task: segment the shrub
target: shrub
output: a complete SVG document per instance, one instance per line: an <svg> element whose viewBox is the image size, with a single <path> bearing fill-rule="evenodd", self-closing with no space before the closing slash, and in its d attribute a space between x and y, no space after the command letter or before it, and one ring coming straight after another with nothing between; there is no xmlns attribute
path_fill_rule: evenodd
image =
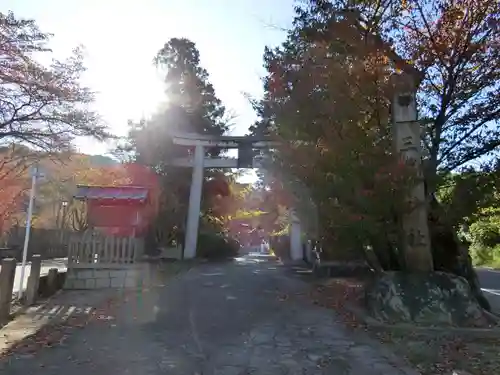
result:
<svg viewBox="0 0 500 375"><path fill-rule="evenodd" d="M488 220L484 220L478 221L472 224L469 229L469 234L471 242L481 245L481 246L492 247L500 243L500 228L498 224L495 220L490 219Z"/></svg>
<svg viewBox="0 0 500 375"><path fill-rule="evenodd" d="M220 259L224 259L236 256L238 253L240 245L236 240L220 232L203 232L198 235L197 252L197 256L201 258L217 260Z"/></svg>
<svg viewBox="0 0 500 375"><path fill-rule="evenodd" d="M475 243L470 246L470 252L473 263L477 266L487 266L500 267L500 245L492 247L488 247L480 244Z"/></svg>

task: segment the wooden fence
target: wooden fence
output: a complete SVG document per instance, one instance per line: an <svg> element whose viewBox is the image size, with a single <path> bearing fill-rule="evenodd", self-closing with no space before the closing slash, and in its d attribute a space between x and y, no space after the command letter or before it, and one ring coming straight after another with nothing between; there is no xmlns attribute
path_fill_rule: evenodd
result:
<svg viewBox="0 0 500 375"><path fill-rule="evenodd" d="M43 259L63 258L67 257L68 248L67 247L69 237L71 232L67 230L36 228L31 229L28 251L28 259L33 254L40 254ZM13 257L19 260L22 258L22 251L24 242L26 227L17 226L12 228L9 232L3 234L0 238L0 258Z"/></svg>
<svg viewBox="0 0 500 375"><path fill-rule="evenodd" d="M68 247L68 268L118 268L135 263L144 253L144 243L143 238L107 236L97 232L90 231L82 234L75 234L70 237Z"/></svg>

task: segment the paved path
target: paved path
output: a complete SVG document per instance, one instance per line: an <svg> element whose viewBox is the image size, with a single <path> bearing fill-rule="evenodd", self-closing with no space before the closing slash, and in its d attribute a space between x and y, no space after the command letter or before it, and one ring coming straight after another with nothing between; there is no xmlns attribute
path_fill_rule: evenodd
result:
<svg viewBox="0 0 500 375"><path fill-rule="evenodd" d="M410 370L403 371L389 353L382 352L378 345L363 337L356 337L339 323L332 311L312 304L306 294L308 286L298 278L285 271L277 262L249 255L236 261L223 264L201 264L169 281L167 286L154 287L127 302L114 321L106 322L92 322L84 330L76 330L63 345L45 349L35 355L13 357L0 361L0 373L12 375L47 375L60 374L83 375L131 374L150 375L168 374L179 375L241 375L246 374L273 375L324 374L377 375L416 374Z"/></svg>
<svg viewBox="0 0 500 375"><path fill-rule="evenodd" d="M481 286L492 307L492 310L497 313L500 313L500 270L496 270L483 268L477 268L476 271L478 275Z"/></svg>

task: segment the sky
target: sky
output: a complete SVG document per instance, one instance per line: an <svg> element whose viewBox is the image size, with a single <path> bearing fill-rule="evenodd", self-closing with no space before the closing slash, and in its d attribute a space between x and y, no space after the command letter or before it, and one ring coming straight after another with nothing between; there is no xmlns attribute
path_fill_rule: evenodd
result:
<svg viewBox="0 0 500 375"><path fill-rule="evenodd" d="M75 46L82 44L85 48L87 70L82 82L97 93L95 106L114 133L125 136L127 120L148 116L164 98L161 77L152 65L152 60L157 51L172 37L186 37L195 42L200 52L202 66L208 71L216 93L230 111L236 116L232 134L243 135L255 119L255 115L244 94L259 97L262 93L261 77L265 74L262 64L264 46L276 46L284 40L286 28L290 26L293 15L293 0L145 0L141 1L95 0L1 0L0 12L11 10L19 17L35 19L43 31L54 33L54 37L50 45L56 58L63 59ZM92 154L105 154L108 146L81 139L77 145L81 152Z"/></svg>

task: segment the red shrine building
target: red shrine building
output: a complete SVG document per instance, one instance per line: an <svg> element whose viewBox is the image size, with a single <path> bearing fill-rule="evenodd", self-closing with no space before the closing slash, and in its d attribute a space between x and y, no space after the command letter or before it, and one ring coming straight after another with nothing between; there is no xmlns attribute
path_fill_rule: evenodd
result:
<svg viewBox="0 0 500 375"><path fill-rule="evenodd" d="M87 220L89 227L103 232L109 235L118 236L129 236L138 237L144 235L146 231L154 213L154 203L148 188L139 186L89 186L77 185L77 191L73 198L78 200L85 201L87 206Z"/></svg>

